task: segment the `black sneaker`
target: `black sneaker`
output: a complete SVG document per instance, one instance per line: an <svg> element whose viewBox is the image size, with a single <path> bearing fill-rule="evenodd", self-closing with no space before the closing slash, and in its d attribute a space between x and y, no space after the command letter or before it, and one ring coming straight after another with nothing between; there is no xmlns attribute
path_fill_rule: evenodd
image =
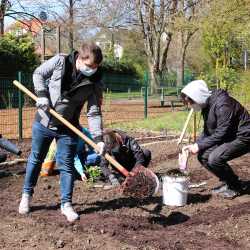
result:
<svg viewBox="0 0 250 250"><path fill-rule="evenodd" d="M0 163L5 162L7 158L7 155L4 153L0 153Z"/></svg>
<svg viewBox="0 0 250 250"><path fill-rule="evenodd" d="M241 181L241 185L239 186L241 186L240 191L241 194L250 194L250 181L242 181L241 179L240 183Z"/></svg>
<svg viewBox="0 0 250 250"><path fill-rule="evenodd" d="M212 189L211 190L212 193L214 194L218 194L227 190L228 189L228 185L224 183Z"/></svg>

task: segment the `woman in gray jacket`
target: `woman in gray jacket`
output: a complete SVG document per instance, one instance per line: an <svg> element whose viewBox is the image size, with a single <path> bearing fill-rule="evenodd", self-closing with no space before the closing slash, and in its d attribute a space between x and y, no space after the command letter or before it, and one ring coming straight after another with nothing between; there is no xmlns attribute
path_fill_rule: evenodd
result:
<svg viewBox="0 0 250 250"><path fill-rule="evenodd" d="M62 214L64 214L69 222L79 219L79 215L72 209L72 197L74 181L73 175L74 159L78 139L76 135L59 121L51 116L48 111L50 107L54 109L72 124L78 127L79 121L80 113L85 102L87 102L87 113L89 128L93 138L99 147L101 154L104 149L104 144L102 141L102 119L100 106L102 97L101 72L99 66L103 59L101 50L95 43L91 42L82 44L79 51L75 51L69 55L58 54L42 64L35 71L33 75L33 79L35 91L38 97L36 105L38 109L32 129L32 146L31 153L28 160L21 202L19 206L19 214L27 214L30 210L30 202L41 168L41 166L47 153L49 146L54 138L56 138L57 144L57 165L60 171L61 209Z"/></svg>

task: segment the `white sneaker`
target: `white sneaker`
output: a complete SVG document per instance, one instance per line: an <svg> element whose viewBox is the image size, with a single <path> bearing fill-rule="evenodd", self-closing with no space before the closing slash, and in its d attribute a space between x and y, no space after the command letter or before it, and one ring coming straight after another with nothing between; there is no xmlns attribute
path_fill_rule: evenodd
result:
<svg viewBox="0 0 250 250"><path fill-rule="evenodd" d="M22 214L28 214L30 210L30 202L32 197L28 194L27 193L23 193L22 196L21 201L19 205L19 213Z"/></svg>
<svg viewBox="0 0 250 250"><path fill-rule="evenodd" d="M79 219L79 215L75 212L70 202L67 202L62 205L61 206L61 213L66 216L68 221L71 222L73 222Z"/></svg>

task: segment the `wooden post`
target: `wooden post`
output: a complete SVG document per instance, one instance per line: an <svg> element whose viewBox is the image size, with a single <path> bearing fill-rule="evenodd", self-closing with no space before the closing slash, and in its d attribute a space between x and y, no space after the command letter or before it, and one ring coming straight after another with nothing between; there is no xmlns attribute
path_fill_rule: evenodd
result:
<svg viewBox="0 0 250 250"><path fill-rule="evenodd" d="M21 90L18 90L18 128L19 140L20 142L23 138L23 124L22 119L23 121L22 117L23 113L21 112L23 111L22 108L22 100L23 96ZM20 70L18 73L18 79L21 83L22 79L22 74Z"/></svg>
<svg viewBox="0 0 250 250"><path fill-rule="evenodd" d="M164 105L164 88L161 88L161 95L160 99L161 107L165 106Z"/></svg>
<svg viewBox="0 0 250 250"><path fill-rule="evenodd" d="M128 88L128 100L129 100L133 99L131 97L131 88Z"/></svg>
<svg viewBox="0 0 250 250"><path fill-rule="evenodd" d="M195 142L197 138L197 116L196 112L194 112L193 121L193 141Z"/></svg>
<svg viewBox="0 0 250 250"><path fill-rule="evenodd" d="M41 61L44 62L45 60L45 32L43 27L42 26L41 33Z"/></svg>
<svg viewBox="0 0 250 250"><path fill-rule="evenodd" d="M194 112L193 107L189 112L184 125L180 136L177 142L177 146L179 146L182 142L183 139L188 125L192 116L192 115Z"/></svg>
<svg viewBox="0 0 250 250"><path fill-rule="evenodd" d="M61 42L60 29L60 25L58 25L56 29L56 33L57 45L57 53L60 53L61 51Z"/></svg>
<svg viewBox="0 0 250 250"><path fill-rule="evenodd" d="M144 119L147 119L148 111L148 73L147 70L144 74L144 84L145 88L144 99Z"/></svg>

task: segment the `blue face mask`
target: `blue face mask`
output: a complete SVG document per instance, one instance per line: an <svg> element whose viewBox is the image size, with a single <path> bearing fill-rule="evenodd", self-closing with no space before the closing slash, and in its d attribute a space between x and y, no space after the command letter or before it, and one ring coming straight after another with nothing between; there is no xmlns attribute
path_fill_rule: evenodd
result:
<svg viewBox="0 0 250 250"><path fill-rule="evenodd" d="M88 76L88 77L94 74L97 70L97 68L93 69L85 65L83 66L78 70L82 71L80 72L86 76Z"/></svg>

